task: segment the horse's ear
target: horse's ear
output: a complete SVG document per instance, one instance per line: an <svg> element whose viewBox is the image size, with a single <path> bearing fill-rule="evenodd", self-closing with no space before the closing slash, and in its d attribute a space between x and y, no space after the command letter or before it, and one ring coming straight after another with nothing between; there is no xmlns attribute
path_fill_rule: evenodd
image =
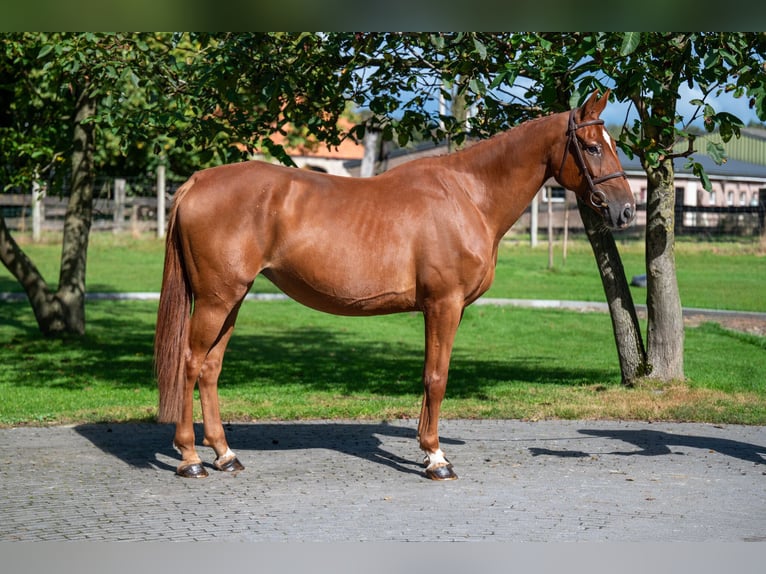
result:
<svg viewBox="0 0 766 574"><path fill-rule="evenodd" d="M599 98L598 95L598 91L596 88L582 107L582 115L581 119L589 118L592 119L597 119L606 106L611 89L607 89L603 95Z"/></svg>

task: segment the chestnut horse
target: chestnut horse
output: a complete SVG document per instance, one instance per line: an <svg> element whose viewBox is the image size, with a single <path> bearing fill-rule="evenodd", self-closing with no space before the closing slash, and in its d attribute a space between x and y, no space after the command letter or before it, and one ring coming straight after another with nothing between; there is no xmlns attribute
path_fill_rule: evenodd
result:
<svg viewBox="0 0 766 574"><path fill-rule="evenodd" d="M418 443L425 453L426 476L440 481L457 477L439 445L438 420L446 387L453 341L465 307L481 296L492 285L499 242L550 176L600 214L609 228L626 228L635 214L635 203L612 142L599 117L607 103L608 93L599 98L595 91L581 108L532 120L464 150L438 157L415 160L368 179L345 178L254 161L216 167L195 173L177 192L169 219L163 280L157 320L154 358L159 387L159 421L176 423L174 443L182 458L176 473L187 478L208 475L196 451L193 424L193 388L198 384L204 426L204 444L215 450L214 467L227 472L244 468L228 445L220 417L217 385L226 345L232 335L238 311L256 276L261 273L297 302L327 313L360 316L419 311L425 316L424 394L418 427Z"/></svg>

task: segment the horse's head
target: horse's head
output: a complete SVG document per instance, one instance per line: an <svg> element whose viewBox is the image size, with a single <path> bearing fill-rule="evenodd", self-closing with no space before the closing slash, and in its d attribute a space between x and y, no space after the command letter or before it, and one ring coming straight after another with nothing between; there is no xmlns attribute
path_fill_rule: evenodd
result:
<svg viewBox="0 0 766 574"><path fill-rule="evenodd" d="M618 157L615 143L604 127L604 122L599 117L607 103L609 90L600 99L595 91L582 107L569 112L566 133L566 140L562 144L563 150L559 169L555 174L557 181L565 187L574 191L583 202L602 216L609 227L618 229L628 227L636 213L635 200Z"/></svg>

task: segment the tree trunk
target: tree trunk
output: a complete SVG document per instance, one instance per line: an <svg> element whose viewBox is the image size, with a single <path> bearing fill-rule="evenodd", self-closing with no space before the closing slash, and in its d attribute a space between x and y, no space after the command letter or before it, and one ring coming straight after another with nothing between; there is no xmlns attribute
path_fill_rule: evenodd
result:
<svg viewBox="0 0 766 574"><path fill-rule="evenodd" d="M94 126L88 122L95 114L95 101L89 97L87 87L77 99L73 137L72 170L72 185L64 223L64 227L58 297L62 304L63 317L67 333L82 335L85 331L85 283L88 242L92 218L94 179Z"/></svg>
<svg viewBox="0 0 766 574"><path fill-rule="evenodd" d="M34 264L17 244L7 228L4 217L0 217L0 260L21 285L26 294L41 332L47 335L51 330L55 329L60 315L60 307L57 303L54 295L50 290L48 285Z"/></svg>
<svg viewBox="0 0 766 574"><path fill-rule="evenodd" d="M648 375L652 378L666 382L684 379L683 351L684 347L684 329L680 296L677 280L674 253L675 236L674 229L675 194L672 158L661 161L658 167L645 165L648 176L647 204L646 255L648 323L647 328L647 356L651 371Z"/></svg>
<svg viewBox="0 0 766 574"><path fill-rule="evenodd" d="M647 357L634 304L617 246L610 231L605 228L600 217L578 199L578 208L594 253L609 307L622 376L622 385L631 386L639 379L647 374Z"/></svg>
<svg viewBox="0 0 766 574"><path fill-rule="evenodd" d="M82 94L77 103L73 136L74 149L72 159L72 188L65 218L58 292L53 293L39 271L11 236L4 219L0 215L0 260L24 288L41 332L46 336L58 336L66 334L82 335L85 331L85 278L89 232L92 218L93 186L94 131L92 125L86 121L95 114L95 102Z"/></svg>

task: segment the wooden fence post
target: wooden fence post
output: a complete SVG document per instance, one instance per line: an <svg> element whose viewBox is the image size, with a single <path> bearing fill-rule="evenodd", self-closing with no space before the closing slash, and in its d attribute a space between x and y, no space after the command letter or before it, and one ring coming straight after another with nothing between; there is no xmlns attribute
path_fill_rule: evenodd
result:
<svg viewBox="0 0 766 574"><path fill-rule="evenodd" d="M157 167L157 238L164 238L165 234L166 221L165 206L166 180L165 165L161 162Z"/></svg>
<svg viewBox="0 0 766 574"><path fill-rule="evenodd" d="M380 132L368 126L363 139L364 153L360 168L360 177L371 177L375 175L376 161L378 157Z"/></svg>
<svg viewBox="0 0 766 574"><path fill-rule="evenodd" d="M548 223L547 227L548 235L548 269L553 269L554 265L553 227L553 211L552 192L552 188L548 188L547 193L547 211Z"/></svg>
<svg viewBox="0 0 766 574"><path fill-rule="evenodd" d="M116 234L123 230L125 215L126 191L126 180L121 178L116 178L114 181L114 205L113 209L114 231Z"/></svg>
<svg viewBox="0 0 766 574"><path fill-rule="evenodd" d="M562 256L562 266L565 266L567 257L568 242L569 220L569 194L565 189L564 196L564 214L563 233Z"/></svg>
<svg viewBox="0 0 766 574"><path fill-rule="evenodd" d="M38 243L41 239L42 229L42 225L44 218L44 208L43 201L46 193L45 188L40 186L39 182L35 180L32 185L32 227L33 241Z"/></svg>
<svg viewBox="0 0 766 574"><path fill-rule="evenodd" d="M533 248L537 247L538 243L539 208L539 203L540 191L534 196L534 197L531 203L530 220L530 246Z"/></svg>

